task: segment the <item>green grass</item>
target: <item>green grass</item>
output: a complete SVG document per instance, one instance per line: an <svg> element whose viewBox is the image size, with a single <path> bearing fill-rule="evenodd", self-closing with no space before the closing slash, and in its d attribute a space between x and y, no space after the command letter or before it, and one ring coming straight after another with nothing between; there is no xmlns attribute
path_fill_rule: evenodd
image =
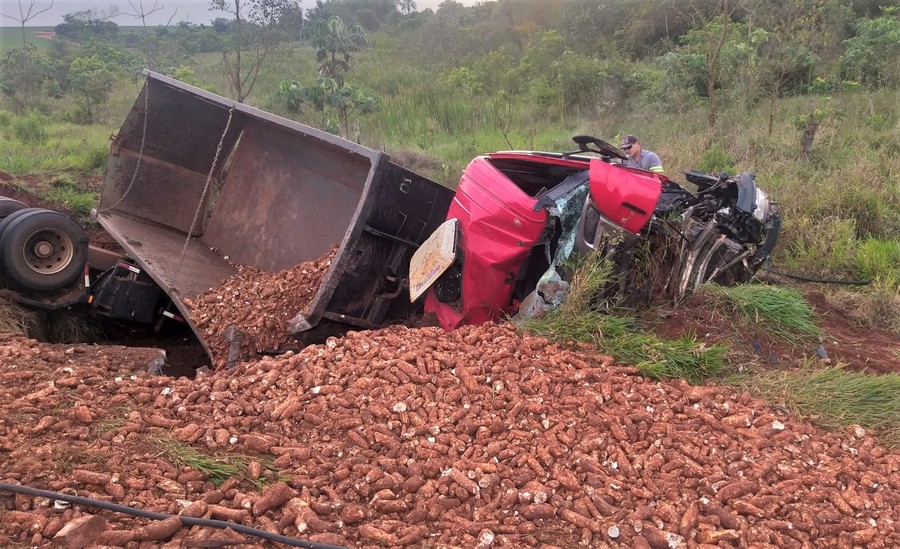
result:
<svg viewBox="0 0 900 549"><path fill-rule="evenodd" d="M558 341L580 341L593 343L622 363L636 366L642 373L655 379L682 379L692 383L700 383L721 373L726 367L726 347L719 345L707 346L688 335L675 340L664 340L654 335L636 330L634 319L629 316L616 314L595 301L595 297L600 293L609 280L610 266L598 254L587 259L576 267L569 294L561 307L541 318L524 321L520 326L523 330L544 335Z"/></svg>
<svg viewBox="0 0 900 549"><path fill-rule="evenodd" d="M799 292L793 289L775 286L752 284L745 284L732 287L725 287L713 285L707 285L698 290L724 299L733 306L746 322L762 326L771 334L788 342L798 342L806 337L819 335L821 331L814 321L813 309Z"/></svg>
<svg viewBox="0 0 900 549"><path fill-rule="evenodd" d="M58 121L42 115L33 113L23 116L11 115L11 124L0 127L0 169L13 175L24 174L43 174L70 171L97 171L105 166L108 153L108 138L112 132L110 127L103 125L94 125L84 126Z"/></svg>
<svg viewBox="0 0 900 549"><path fill-rule="evenodd" d="M780 402L794 412L810 418L813 422L828 428L843 428L853 425L858 425L878 432L884 445L895 447L900 446L900 382L900 374L875 375L847 371L836 367L818 370L770 371L755 374L739 383L744 388L773 402Z"/></svg>
<svg viewBox="0 0 900 549"><path fill-rule="evenodd" d="M861 242L856 252L855 262L857 271L862 278L872 281L875 285L890 291L897 292L900 287L900 239L894 239L886 240L870 237Z"/></svg>
<svg viewBox="0 0 900 549"><path fill-rule="evenodd" d="M22 48L22 28L17 26L0 26L0 53L10 49L18 48ZM48 50L50 45L51 40L44 38L40 38L36 35L41 32L51 32L56 29L53 27L35 27L27 26L25 29L25 41L36 46L39 51ZM8 4L4 3L4 13L17 13L17 11L13 11L12 3ZM9 23L10 21L4 18L5 22ZM8 5L10 11L6 10Z"/></svg>
<svg viewBox="0 0 900 549"><path fill-rule="evenodd" d="M211 482L218 486L228 479L234 477L251 483L261 489L269 484L268 479L262 477L256 480L250 478L248 471L249 462L255 458L232 453L222 453L215 455L210 455L203 453L197 449L170 438L161 437L152 439L161 449L166 457L176 465L189 467L202 472L206 474ZM264 462L263 467L268 470L272 470L271 463ZM277 480L286 480L279 476Z"/></svg>
<svg viewBox="0 0 900 549"><path fill-rule="evenodd" d="M170 438L159 438L154 440L161 448L168 459L177 465L189 467L202 472L208 476L209 480L218 486L228 479L234 477L245 478L247 474L248 462L238 456L232 455L210 456L203 453L192 447Z"/></svg>
<svg viewBox="0 0 900 549"><path fill-rule="evenodd" d="M78 218L89 218L90 211L99 203L99 192L93 189L85 188L69 175L63 174L56 177L51 183L50 187L43 198L53 205L59 206L73 212Z"/></svg>

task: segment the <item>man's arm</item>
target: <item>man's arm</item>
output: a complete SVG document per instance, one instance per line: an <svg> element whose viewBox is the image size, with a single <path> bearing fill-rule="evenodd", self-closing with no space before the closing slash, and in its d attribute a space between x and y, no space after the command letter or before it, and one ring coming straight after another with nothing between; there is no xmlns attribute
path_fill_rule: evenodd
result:
<svg viewBox="0 0 900 549"><path fill-rule="evenodd" d="M648 165L647 169L655 173L664 173L663 167L660 160L659 156L655 153L644 151L648 158Z"/></svg>

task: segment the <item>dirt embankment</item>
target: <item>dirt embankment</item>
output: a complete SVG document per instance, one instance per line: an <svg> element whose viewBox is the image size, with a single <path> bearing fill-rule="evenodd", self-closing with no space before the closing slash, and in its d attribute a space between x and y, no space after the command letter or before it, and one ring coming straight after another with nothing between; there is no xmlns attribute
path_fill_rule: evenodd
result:
<svg viewBox="0 0 900 549"><path fill-rule="evenodd" d="M447 333L435 328L412 330L399 327L356 333L279 358L268 358L193 380L121 374L123 363L88 360L17 340L0 340L0 479L138 506L150 510L232 520L287 535L356 547L448 545L464 547L878 547L900 547L900 454L880 448L868 432L828 433L729 388L653 382L605 357L565 350L540 338L518 336L511 327L490 325ZM0 546L46 545L65 523L93 511L80 507L57 511L44 499L0 496ZM102 512L109 524L97 543L131 547L185 547L222 534L200 528L146 529L144 520ZM174 462L161 440L207 453L243 455L247 473L217 487L206 473Z"/></svg>
<svg viewBox="0 0 900 549"><path fill-rule="evenodd" d="M790 342L774 336L767 328L766 322L746 323L726 304L709 302L709 296L696 294L686 302L670 308L656 308L645 311L641 316L642 324L663 338L676 339L688 334L708 344L724 344L730 349L731 361L736 364L754 364L769 368L789 368L798 366L809 358L825 364L842 364L853 370L877 374L900 373L900 337L890 331L865 325L854 318L853 311L840 308L819 291L807 289L804 293L814 312L816 325L821 328L823 335Z"/></svg>

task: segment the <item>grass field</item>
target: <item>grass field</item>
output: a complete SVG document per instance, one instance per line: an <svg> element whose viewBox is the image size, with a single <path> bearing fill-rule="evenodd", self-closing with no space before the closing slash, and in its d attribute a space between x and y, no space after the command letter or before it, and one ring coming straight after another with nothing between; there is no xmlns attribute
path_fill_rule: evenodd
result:
<svg viewBox="0 0 900 549"><path fill-rule="evenodd" d="M25 40L29 43L33 44L37 47L39 51L44 51L50 48L51 38L48 33L54 33L54 27L25 27ZM21 48L22 44L22 31L21 27L14 27L6 26L0 28L0 52L13 48Z"/></svg>

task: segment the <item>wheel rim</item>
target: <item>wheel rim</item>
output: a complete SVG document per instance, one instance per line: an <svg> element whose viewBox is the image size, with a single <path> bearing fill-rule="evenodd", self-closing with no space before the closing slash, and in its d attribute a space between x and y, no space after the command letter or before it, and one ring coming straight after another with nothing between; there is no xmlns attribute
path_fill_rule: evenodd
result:
<svg viewBox="0 0 900 549"><path fill-rule="evenodd" d="M74 256L74 245L70 237L63 232L52 229L44 229L35 232L26 240L23 249L23 256L28 267L36 273L43 275L52 275L63 271L71 262Z"/></svg>

